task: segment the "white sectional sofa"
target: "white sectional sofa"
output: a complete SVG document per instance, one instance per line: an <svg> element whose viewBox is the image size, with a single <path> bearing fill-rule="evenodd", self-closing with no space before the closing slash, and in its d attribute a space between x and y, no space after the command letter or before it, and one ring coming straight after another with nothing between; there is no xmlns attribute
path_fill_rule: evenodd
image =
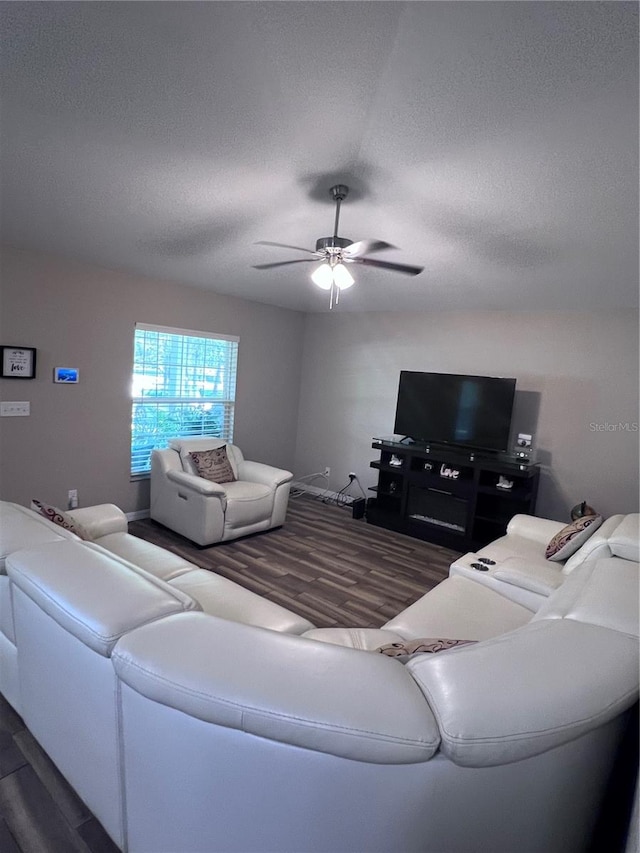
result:
<svg viewBox="0 0 640 853"><path fill-rule="evenodd" d="M638 698L638 517L625 516L606 537L607 549L576 566L536 609L511 598L481 581L455 573L380 629L318 629L283 609L263 611L245 592L228 594L233 606L224 611L225 584L198 599L190 593L201 585L177 582L200 571L130 538L114 507L83 510L83 521L95 537L91 544L43 527L28 509L4 507L3 542L7 574L1 578L2 656L12 647L12 671L0 688L121 849L137 853L317 852L452 853L456 851L585 851L630 707ZM425 636L478 641L437 654L413 655L405 664L374 650Z"/></svg>
<svg viewBox="0 0 640 853"><path fill-rule="evenodd" d="M86 560L93 554L102 553L139 574L145 572L168 585L169 589L183 593L188 608L278 631L301 633L313 627L309 621L219 575L202 569L174 554L129 534L127 518L117 506L107 504L72 511L69 515L82 526L83 532L89 537L92 548L85 542L78 553ZM8 502L0 502L0 659L0 691L18 712L22 714L22 704L19 694L17 656L13 616L6 565L6 556L22 548L65 542L81 542L78 536L27 508Z"/></svg>
<svg viewBox="0 0 640 853"><path fill-rule="evenodd" d="M565 523L524 515L515 515L508 524L506 534L475 553L466 554L451 565L449 575L469 578L488 587L534 611L538 610L548 597L561 586L571 572L588 560L610 557L615 554L637 560L637 547L633 544L638 536L639 514L616 514L606 519L575 553L564 560L552 561L545 558L546 545L565 527ZM477 563L486 557L492 562L488 565L480 563L484 571L478 571Z"/></svg>

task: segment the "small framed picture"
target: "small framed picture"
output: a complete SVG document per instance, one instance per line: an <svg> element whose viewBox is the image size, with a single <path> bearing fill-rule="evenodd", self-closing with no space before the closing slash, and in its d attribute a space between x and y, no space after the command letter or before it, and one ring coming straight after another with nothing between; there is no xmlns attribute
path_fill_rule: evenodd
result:
<svg viewBox="0 0 640 853"><path fill-rule="evenodd" d="M54 383L74 384L79 382L79 370L76 368L58 367L54 369Z"/></svg>
<svg viewBox="0 0 640 853"><path fill-rule="evenodd" d="M523 448L527 448L531 447L532 443L532 434L527 434L519 433L517 440L517 446Z"/></svg>
<svg viewBox="0 0 640 853"><path fill-rule="evenodd" d="M30 347L8 346L0 346L2 371L2 378L35 379L36 361L36 349Z"/></svg>

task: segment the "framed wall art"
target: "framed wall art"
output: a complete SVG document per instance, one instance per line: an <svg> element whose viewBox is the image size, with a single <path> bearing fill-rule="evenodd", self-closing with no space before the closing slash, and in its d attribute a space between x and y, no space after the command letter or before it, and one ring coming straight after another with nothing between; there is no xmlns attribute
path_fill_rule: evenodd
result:
<svg viewBox="0 0 640 853"><path fill-rule="evenodd" d="M0 346L1 372L2 378L30 379L35 379L36 369L36 349L31 347L11 346Z"/></svg>

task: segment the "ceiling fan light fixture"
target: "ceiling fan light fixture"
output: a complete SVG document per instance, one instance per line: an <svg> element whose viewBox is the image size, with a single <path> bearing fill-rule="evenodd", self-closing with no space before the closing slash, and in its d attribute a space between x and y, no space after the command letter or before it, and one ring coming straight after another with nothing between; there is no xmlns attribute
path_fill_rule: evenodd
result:
<svg viewBox="0 0 640 853"><path fill-rule="evenodd" d="M366 256L370 253L396 248L385 241L369 239L354 242L350 239L338 236L340 208L342 202L350 191L347 185L339 184L331 187L330 191L336 206L333 236L319 238L316 242L315 251L295 246L267 241L260 241L260 245L269 245L303 252L311 257L265 264L255 265L259 269L269 269L291 264L320 262L310 276L315 285L330 293L330 309L338 304L340 292L352 286L355 282L347 267L354 263L415 276L422 272L423 267L396 263L390 261L373 259Z"/></svg>
<svg viewBox="0 0 640 853"><path fill-rule="evenodd" d="M333 272L329 264L323 261L314 271L311 276L312 281L319 287L324 290L329 290L334 282Z"/></svg>
<svg viewBox="0 0 640 853"><path fill-rule="evenodd" d="M338 288L342 290L349 288L354 284L354 280L350 273L344 264L338 263L333 268L333 281Z"/></svg>

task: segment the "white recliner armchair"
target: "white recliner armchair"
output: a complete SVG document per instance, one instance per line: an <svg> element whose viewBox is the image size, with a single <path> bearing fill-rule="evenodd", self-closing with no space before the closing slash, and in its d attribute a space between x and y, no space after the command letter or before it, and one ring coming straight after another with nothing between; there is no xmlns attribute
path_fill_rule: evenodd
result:
<svg viewBox="0 0 640 853"><path fill-rule="evenodd" d="M179 438L171 441L168 449L154 450L151 457L151 518L201 546L205 546L281 526L285 520L292 477L292 472L255 461L245 460L241 449L218 438L187 439ZM199 474L192 454L218 450L224 447L235 479L220 484Z"/></svg>

